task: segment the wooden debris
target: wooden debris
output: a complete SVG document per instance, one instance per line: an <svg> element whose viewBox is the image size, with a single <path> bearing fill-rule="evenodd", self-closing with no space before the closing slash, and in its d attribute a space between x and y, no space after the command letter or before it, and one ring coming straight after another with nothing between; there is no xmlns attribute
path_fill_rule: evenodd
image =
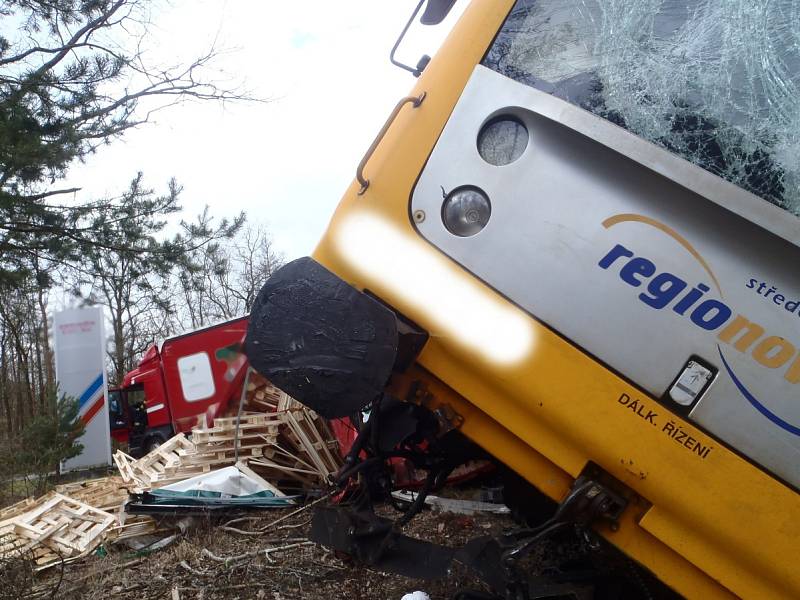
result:
<svg viewBox="0 0 800 600"><path fill-rule="evenodd" d="M334 473L340 468L342 461L338 448L338 442L329 427L327 421L286 394L282 394L277 403L276 417L281 423L278 438L270 441L264 449L261 457L250 459L250 464L268 479L275 481L290 478L307 487L321 483L326 484Z"/></svg>
<svg viewBox="0 0 800 600"><path fill-rule="evenodd" d="M279 413L279 417L286 427L283 433L299 456L311 463L324 480L337 471L342 463L338 450L338 444L335 437L330 430L326 421L309 409L294 401L294 405Z"/></svg>
<svg viewBox="0 0 800 600"><path fill-rule="evenodd" d="M82 502L58 493L51 493L32 510L0 523L0 557L15 555L23 556L28 555L32 556L38 568L45 568L64 559L74 559L88 554L106 539L109 529L115 520L113 515Z"/></svg>
<svg viewBox="0 0 800 600"><path fill-rule="evenodd" d="M120 475L125 483L132 483L137 481L136 476L132 468L135 459L119 449L112 457L120 473Z"/></svg>
<svg viewBox="0 0 800 600"><path fill-rule="evenodd" d="M216 469L235 464L238 460L245 461L262 476L273 482L289 479L296 481L307 487L326 483L341 466L338 444L326 421L294 399L274 388L259 376L248 378L247 387L254 399L259 393L266 406L273 409L269 412L246 412L240 416L217 417L211 426L202 425L192 428L191 439L180 433L141 459L136 460L118 450L114 458L124 483L134 485L136 491L156 488Z"/></svg>
<svg viewBox="0 0 800 600"><path fill-rule="evenodd" d="M134 491L156 487L203 472L202 467L193 467L190 463L185 464L185 459L196 454L195 446L184 434L180 433L152 451L141 459L135 460L120 451L114 454L114 458L124 482L135 485Z"/></svg>
<svg viewBox="0 0 800 600"><path fill-rule="evenodd" d="M115 525L109 531L109 538L116 542L145 535L150 535L161 531L156 520L152 517L144 515L129 515L125 514L123 519Z"/></svg>
<svg viewBox="0 0 800 600"><path fill-rule="evenodd" d="M203 423L193 428L190 439L181 432L138 461L120 450L113 455L120 475L57 486L56 490L36 500L28 499L0 511L0 557L25 556L35 561L38 570L63 562L75 560L91 552L101 543L112 543L161 531L157 521L149 516L133 516L125 513L124 506L129 494L159 487L233 464L254 477L262 476L273 482L292 479L307 487L326 483L342 464L336 440L325 420L273 386L252 369L246 379L242 413L216 418L210 427ZM268 549L272 553L296 546Z"/></svg>
<svg viewBox="0 0 800 600"><path fill-rule="evenodd" d="M260 457L264 447L277 439L281 422L275 413L244 414L241 418L233 417L215 419L213 427L207 428L193 428L191 436L198 456L192 457L192 462L220 466L236 463L237 449L239 458Z"/></svg>
<svg viewBox="0 0 800 600"><path fill-rule="evenodd" d="M130 485L120 476L114 476L79 482L60 485L56 487L56 491L61 494L90 505L95 508L109 512L115 512L120 511L128 498Z"/></svg>
<svg viewBox="0 0 800 600"><path fill-rule="evenodd" d="M18 516L33 509L50 498L51 494L47 494L37 499L27 498L10 506L0 510L0 526Z"/></svg>

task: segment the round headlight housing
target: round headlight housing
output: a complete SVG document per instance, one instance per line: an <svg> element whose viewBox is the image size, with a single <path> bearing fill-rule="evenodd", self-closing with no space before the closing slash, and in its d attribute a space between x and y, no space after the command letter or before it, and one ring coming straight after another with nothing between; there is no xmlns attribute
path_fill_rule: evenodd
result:
<svg viewBox="0 0 800 600"><path fill-rule="evenodd" d="M488 163L495 166L505 166L517 160L523 153L528 146L529 138L528 130L522 122L515 117L505 115L492 119L483 126L478 134L477 145L480 156Z"/></svg>
<svg viewBox="0 0 800 600"><path fill-rule="evenodd" d="M477 234L485 227L491 217L491 204L486 194L475 186L461 186L451 191L444 200L442 208L442 217L444 225L450 233L462 237L467 237Z"/></svg>

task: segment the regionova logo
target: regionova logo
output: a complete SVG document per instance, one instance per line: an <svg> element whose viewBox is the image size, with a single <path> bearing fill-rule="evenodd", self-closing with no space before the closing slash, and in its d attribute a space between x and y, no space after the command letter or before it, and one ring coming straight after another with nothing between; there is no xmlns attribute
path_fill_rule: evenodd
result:
<svg viewBox="0 0 800 600"><path fill-rule="evenodd" d="M621 244L616 244L597 262L600 269L617 272L622 281L634 288L642 289L637 298L653 310L669 310L688 319L694 325L717 337L717 350L724 368L743 397L761 414L782 429L800 437L800 427L793 425L774 413L750 391L741 378L735 374L723 350L723 346L730 347L742 354L793 384L800 383L800 356L796 346L784 337L767 332L766 328L734 309L725 302L720 283L707 262L687 240L672 228L652 218L637 214L619 214L608 218L602 224L607 229L624 222L638 222L654 227L672 238L696 260L708 275L710 282L699 282L691 286L686 278L674 273L660 270L654 261L640 255Z"/></svg>

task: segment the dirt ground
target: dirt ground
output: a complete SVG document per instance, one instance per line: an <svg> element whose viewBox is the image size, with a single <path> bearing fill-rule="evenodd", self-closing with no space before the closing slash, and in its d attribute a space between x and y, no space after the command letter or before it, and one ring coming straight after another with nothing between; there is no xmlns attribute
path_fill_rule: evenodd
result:
<svg viewBox="0 0 800 600"><path fill-rule="evenodd" d="M28 598L89 599L135 598L139 599L250 599L284 600L375 599L400 600L404 594L417 590L426 591L433 600L445 599L464 586L484 589L457 565L444 580L424 581L378 572L338 557L329 550L307 541L312 508L259 531L293 510L289 509L264 511L250 516L250 520L234 523L227 529L221 526L229 519L199 520L177 541L167 548L150 553L133 551L120 545L108 548L106 556L91 556L74 563L36 575ZM472 537L499 533L513 524L510 517L490 515L463 516L426 510L403 529L408 535L451 546L460 546ZM0 590L0 600L19 598L19 593L4 585ZM263 549L288 547L267 556Z"/></svg>

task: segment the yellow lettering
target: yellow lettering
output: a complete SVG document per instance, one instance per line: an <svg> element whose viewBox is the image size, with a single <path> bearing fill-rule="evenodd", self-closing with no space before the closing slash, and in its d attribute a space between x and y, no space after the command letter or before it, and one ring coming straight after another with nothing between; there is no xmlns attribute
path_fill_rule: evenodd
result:
<svg viewBox="0 0 800 600"><path fill-rule="evenodd" d="M784 378L791 383L795 384L800 383L800 355L797 356L794 361L784 375Z"/></svg>
<svg viewBox="0 0 800 600"><path fill-rule="evenodd" d="M733 338L745 329L748 331L735 342L734 347L741 352L745 352L751 344L764 334L764 328L757 324L750 321L741 315L737 315L733 321L719 333L718 338L725 343L733 343Z"/></svg>
<svg viewBox="0 0 800 600"><path fill-rule="evenodd" d="M754 349L752 354L756 361L768 368L777 368L785 364L794 354L796 350L792 344L783 338L775 336L771 336L766 338L760 342L758 346Z"/></svg>

